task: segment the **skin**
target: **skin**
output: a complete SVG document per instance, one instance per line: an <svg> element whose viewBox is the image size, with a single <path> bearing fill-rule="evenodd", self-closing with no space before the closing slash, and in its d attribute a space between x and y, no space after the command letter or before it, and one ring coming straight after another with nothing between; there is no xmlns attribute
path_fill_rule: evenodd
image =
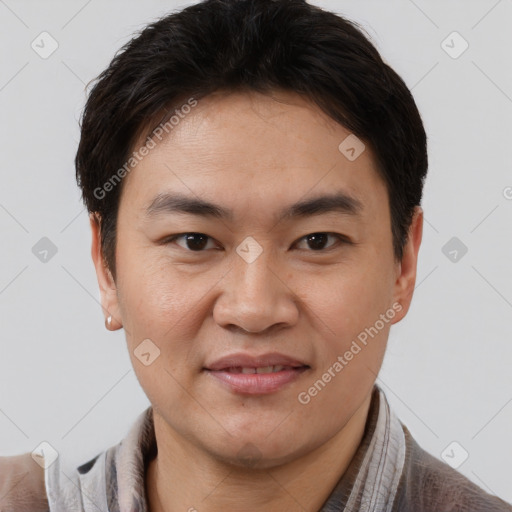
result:
<svg viewBox="0 0 512 512"><path fill-rule="evenodd" d="M388 198L385 184L375 170L373 153L369 147L354 161L349 161L337 148L350 133L307 100L291 92L275 91L272 96L255 93L219 93L206 97L126 176L119 207L116 260L116 283L103 262L97 219L91 214L92 252L105 312L113 316L111 330L124 327L131 360L138 379L153 406L158 455L149 465L145 481L151 511L197 510L201 512L238 509L248 511L319 510L346 469L361 440L367 416L371 392L383 359L390 326L406 316L413 294L423 222L423 210L417 206L401 263L394 260ZM201 369L208 363L233 352L258 354L276 351L304 361L311 367L296 380L272 394L250 396L232 392ZM210 201L233 210L233 221L177 214L146 219L144 211L157 193L171 190ZM339 189L356 196L365 206L359 218L334 212L276 223L273 218L284 206ZM365 329L376 322L396 302L402 309L306 406L297 400L298 393L308 390ZM201 253L191 250L184 237L166 245L158 242L179 233L201 233L211 237ZM248 235L254 238L264 251L253 263L247 263L235 250ZM149 366L142 365L133 352L148 337L160 350L160 356ZM345 244L330 236L320 251L304 237L314 233L338 233L354 243ZM240 454L251 443L258 459L247 466Z"/></svg>
<svg viewBox="0 0 512 512"><path fill-rule="evenodd" d="M46 495L44 475L44 470L40 465L35 462L30 453L13 456L0 457L0 510L22 512L48 512L48 503Z"/></svg>

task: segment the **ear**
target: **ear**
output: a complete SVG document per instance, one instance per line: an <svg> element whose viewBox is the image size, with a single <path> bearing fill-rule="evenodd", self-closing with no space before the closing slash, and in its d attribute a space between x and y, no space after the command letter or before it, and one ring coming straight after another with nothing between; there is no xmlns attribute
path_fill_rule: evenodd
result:
<svg viewBox="0 0 512 512"><path fill-rule="evenodd" d="M117 296L117 288L111 273L104 260L102 251L100 231L100 225L101 221L97 213L90 213L89 217L92 235L92 241L91 254L95 268L101 296L101 303L105 318L105 325L110 330L116 330L122 327L122 323ZM107 323L107 319L110 315L112 319L109 327Z"/></svg>
<svg viewBox="0 0 512 512"><path fill-rule="evenodd" d="M412 299L414 291L416 279L418 255L420 246L422 240L423 224L423 211L420 206L416 206L412 221L408 233L408 239L404 249L403 256L401 262L397 264L396 279L394 289L394 299L393 304L398 303L403 307L395 316L392 323L397 323L405 317L409 309Z"/></svg>

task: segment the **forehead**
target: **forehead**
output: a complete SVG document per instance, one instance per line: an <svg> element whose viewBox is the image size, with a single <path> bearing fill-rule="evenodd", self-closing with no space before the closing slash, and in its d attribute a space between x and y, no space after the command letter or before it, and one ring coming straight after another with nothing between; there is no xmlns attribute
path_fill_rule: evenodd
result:
<svg viewBox="0 0 512 512"><path fill-rule="evenodd" d="M199 100L194 108L181 109L177 106L171 129L160 139L153 137L154 146L125 178L123 194L129 196L131 205L146 209L158 194L171 190L198 197L219 199L227 204L244 206L245 194L257 199L261 208L275 200L287 203L304 197L341 189L358 198L371 210L387 199L384 183L377 172L371 148L354 137L349 130L334 121L308 100L294 93L281 91L266 95L252 92L216 93ZM145 138L134 149L145 143Z"/></svg>

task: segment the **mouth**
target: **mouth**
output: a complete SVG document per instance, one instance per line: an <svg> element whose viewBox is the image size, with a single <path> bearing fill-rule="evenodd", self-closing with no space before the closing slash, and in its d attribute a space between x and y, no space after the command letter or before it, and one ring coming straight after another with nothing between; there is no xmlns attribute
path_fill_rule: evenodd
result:
<svg viewBox="0 0 512 512"><path fill-rule="evenodd" d="M309 366L293 367L276 366L274 367L245 368L236 367L223 370L204 370L210 375L230 390L235 393L254 395L261 395L276 392L282 389L287 385L297 380L301 374L305 372L310 368Z"/></svg>
<svg viewBox="0 0 512 512"><path fill-rule="evenodd" d="M277 365L272 366L258 367L230 367L220 370L213 370L216 371L223 371L236 374L262 374L277 373L283 371L295 370L299 368L307 368L307 366L298 366L300 367Z"/></svg>

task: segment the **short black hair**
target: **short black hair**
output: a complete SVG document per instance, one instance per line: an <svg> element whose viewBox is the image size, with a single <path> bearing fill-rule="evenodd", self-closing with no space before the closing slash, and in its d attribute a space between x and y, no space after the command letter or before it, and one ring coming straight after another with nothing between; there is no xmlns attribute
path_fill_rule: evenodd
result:
<svg viewBox="0 0 512 512"><path fill-rule="evenodd" d="M75 160L77 181L87 210L99 216L104 261L115 279L115 256L117 215L122 185L105 187L121 169L131 157L136 142L144 131L158 122L165 122L184 98L200 99L216 91L254 91L266 94L279 89L295 92L312 101L325 113L371 147L376 160L377 170L385 182L388 191L395 261L401 261L416 204L420 205L428 164L426 135L420 115L411 93L399 75L385 63L360 26L340 15L309 4L303 0L205 0L162 17L148 25L118 51L107 68L95 79L81 118L81 136Z"/></svg>

